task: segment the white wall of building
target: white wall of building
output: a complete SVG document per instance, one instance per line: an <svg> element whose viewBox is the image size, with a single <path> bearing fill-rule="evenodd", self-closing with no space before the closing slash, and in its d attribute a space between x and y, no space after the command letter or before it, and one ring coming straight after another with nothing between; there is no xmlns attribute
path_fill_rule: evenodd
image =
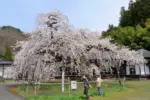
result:
<svg viewBox="0 0 150 100"><path fill-rule="evenodd" d="M6 66L5 64L4 74L4 78L12 78L12 66L10 66L10 65L6 67ZM0 65L0 76L2 76L3 66Z"/></svg>
<svg viewBox="0 0 150 100"><path fill-rule="evenodd" d="M149 70L150 72L149 67L150 66L146 66L145 64L145 74L148 75L150 74Z"/></svg>
<svg viewBox="0 0 150 100"><path fill-rule="evenodd" d="M135 67L136 75L141 75L139 74L144 75L150 75L150 71L149 66L144 65L146 66L142 65L138 66L140 65L136 65ZM126 74L129 75L130 75L130 67L128 65L126 68ZM141 73L140 71L141 69Z"/></svg>
<svg viewBox="0 0 150 100"><path fill-rule="evenodd" d="M136 65L135 67L136 75L140 75L140 70L139 65Z"/></svg>
<svg viewBox="0 0 150 100"><path fill-rule="evenodd" d="M140 68L141 71L141 75L145 75L145 70L144 65L141 65Z"/></svg>
<svg viewBox="0 0 150 100"><path fill-rule="evenodd" d="M129 75L130 75L129 66L126 66L126 74Z"/></svg>

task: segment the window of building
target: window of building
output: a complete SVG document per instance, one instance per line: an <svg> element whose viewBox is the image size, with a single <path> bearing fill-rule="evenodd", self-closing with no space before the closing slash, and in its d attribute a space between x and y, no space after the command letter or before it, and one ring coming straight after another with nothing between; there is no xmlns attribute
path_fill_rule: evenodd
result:
<svg viewBox="0 0 150 100"><path fill-rule="evenodd" d="M93 69L93 76L97 75L96 74L95 69Z"/></svg>
<svg viewBox="0 0 150 100"><path fill-rule="evenodd" d="M136 72L135 68L130 68L130 75L135 75L136 73Z"/></svg>

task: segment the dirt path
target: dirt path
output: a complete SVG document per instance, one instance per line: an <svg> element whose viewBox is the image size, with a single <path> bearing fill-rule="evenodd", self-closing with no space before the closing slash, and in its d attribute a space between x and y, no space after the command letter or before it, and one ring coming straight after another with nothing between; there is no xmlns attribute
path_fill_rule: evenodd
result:
<svg viewBox="0 0 150 100"><path fill-rule="evenodd" d="M6 84L8 85L0 84L0 100L24 100L23 97L22 97L18 95L13 94L8 91L8 87L13 86L11 85L10 85Z"/></svg>

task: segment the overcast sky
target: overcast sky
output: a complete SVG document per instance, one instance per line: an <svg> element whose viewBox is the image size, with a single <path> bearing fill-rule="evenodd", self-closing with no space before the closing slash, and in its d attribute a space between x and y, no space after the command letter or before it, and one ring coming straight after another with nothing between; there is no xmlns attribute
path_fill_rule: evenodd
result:
<svg viewBox="0 0 150 100"><path fill-rule="evenodd" d="M25 32L29 32L32 31L33 27L34 29L36 24L35 20L38 13L45 13L56 9L59 10L68 17L71 25L72 26L79 28L87 28L91 30L101 31L106 30L109 24L111 24L118 25L119 19L120 8L123 6L126 8L128 7L129 0L1 0L0 5L0 13L1 11L0 18L0 26L6 25L10 25L19 28Z"/></svg>

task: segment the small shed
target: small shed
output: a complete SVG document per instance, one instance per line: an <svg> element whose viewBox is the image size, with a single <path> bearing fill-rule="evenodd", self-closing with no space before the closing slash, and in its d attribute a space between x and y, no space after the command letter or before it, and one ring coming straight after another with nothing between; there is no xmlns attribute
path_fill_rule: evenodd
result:
<svg viewBox="0 0 150 100"><path fill-rule="evenodd" d="M11 72L12 68L11 70L13 62L11 61L0 61L0 75L1 79L7 78L11 78L12 74L11 76Z"/></svg>

